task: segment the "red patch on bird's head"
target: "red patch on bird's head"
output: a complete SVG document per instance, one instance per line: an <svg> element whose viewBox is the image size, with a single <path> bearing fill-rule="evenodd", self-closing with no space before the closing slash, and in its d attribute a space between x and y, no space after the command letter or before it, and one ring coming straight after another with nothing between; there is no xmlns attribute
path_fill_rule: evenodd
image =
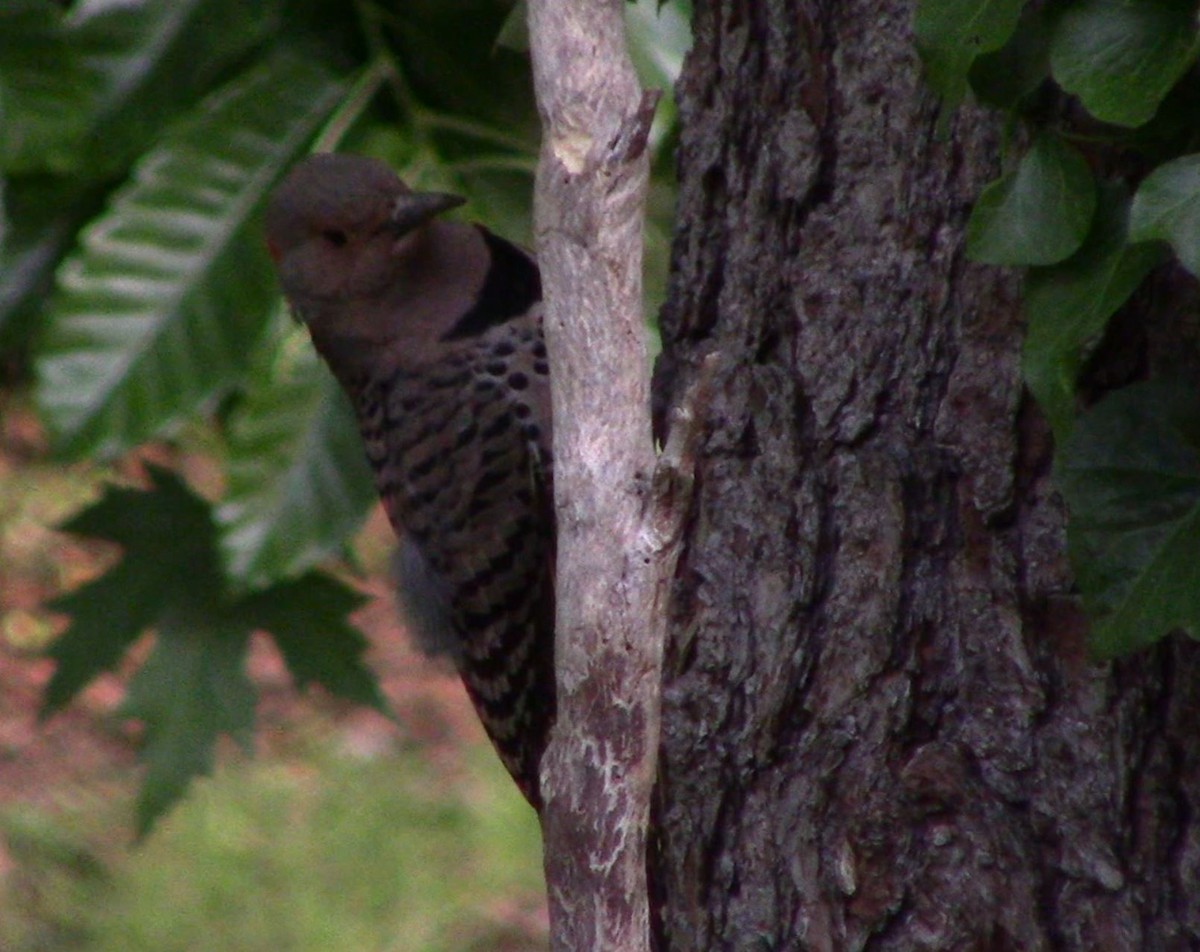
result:
<svg viewBox="0 0 1200 952"><path fill-rule="evenodd" d="M281 254L280 250L276 243L269 239L266 239L266 246L269 254L273 262L277 265L279 262Z"/></svg>

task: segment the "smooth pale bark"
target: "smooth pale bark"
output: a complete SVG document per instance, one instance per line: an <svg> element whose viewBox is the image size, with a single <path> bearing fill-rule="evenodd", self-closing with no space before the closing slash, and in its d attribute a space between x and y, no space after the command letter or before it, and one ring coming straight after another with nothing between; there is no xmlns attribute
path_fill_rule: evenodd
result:
<svg viewBox="0 0 1200 952"><path fill-rule="evenodd" d="M668 637L652 889L661 907L658 936L668 950L988 949L1179 950L1200 947L1200 659L1195 644L1177 641L1117 665L1090 663L1083 648L1085 628L1064 553L1064 512L1051 482L1049 431L1022 393L1017 369L1022 330L1016 275L967 262L962 230L973 199L999 169L998 120L966 107L939 130L939 105L923 86L911 34L912 5L893 1L696 0L696 44L678 88L682 125L679 220L659 386L665 402L682 392L706 353L720 351Z"/></svg>
<svg viewBox="0 0 1200 952"><path fill-rule="evenodd" d="M545 295L547 340L552 372L558 558L556 640L558 719L542 768L542 821L553 949L646 951L650 940L646 878L646 834L658 743L661 663L667 600L678 540L677 481L668 465L659 474L651 434L645 331L641 313L642 222L648 170L646 140L655 98L642 95L625 50L623 0L530 0L530 34L537 95L544 128L535 204L537 248Z"/></svg>

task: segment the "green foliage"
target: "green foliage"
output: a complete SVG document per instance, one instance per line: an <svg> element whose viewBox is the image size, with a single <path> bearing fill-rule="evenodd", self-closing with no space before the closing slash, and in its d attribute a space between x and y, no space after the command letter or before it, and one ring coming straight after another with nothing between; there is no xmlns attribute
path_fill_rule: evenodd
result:
<svg viewBox="0 0 1200 952"><path fill-rule="evenodd" d="M1087 608L1096 621L1092 634L1092 648L1105 657L1148 645L1177 629L1200 638L1200 493L1200 401L1192 387L1175 381L1153 381L1130 386L1104 399L1081 417L1060 463L1059 482L1071 509L1069 543Z"/></svg>
<svg viewBox="0 0 1200 952"><path fill-rule="evenodd" d="M282 306L276 312L273 329L252 366L246 393L228 416L226 453L227 491L217 513L224 559L233 584L251 588L292 576L334 555L376 498L369 468L362 452L353 413L338 384L316 354L303 327L289 319Z"/></svg>
<svg viewBox="0 0 1200 952"><path fill-rule="evenodd" d="M65 17L50 0L21 0L0 14L0 101L7 117L0 136L2 167L9 172L50 171L100 179L119 174L156 137L158 124L194 103L230 67L278 28L279 2L244 3L237 0L164 0L127 4L83 0Z"/></svg>
<svg viewBox="0 0 1200 952"><path fill-rule="evenodd" d="M9 0L0 13L0 354L31 362L37 406L60 459L117 457L142 443L209 426L226 492L212 504L159 474L151 491L116 490L69 528L116 539L117 518L162 519L171 532L119 538L126 555L109 573L58 602L73 624L51 653L60 665L46 697L48 711L61 706L99 671L114 666L145 629L156 631L155 650L132 682L128 714L143 719L148 770L139 818L143 825L180 793L189 776L207 769L217 733L245 736L254 698L240 666L250 628L269 629L299 682L315 680L363 703L378 703L345 620L348 594L316 568L341 552L375 498L347 404L299 327L285 317L259 231L263 200L286 169L308 152L339 148L388 160L414 187L456 191L469 199L465 214L518 241L528 241L539 132L527 57L497 43L511 6L500 0L337 3L332 0L77 0ZM669 87L688 44L686 0L644 0L629 7L630 45L647 84ZM657 155L647 259L649 299L660 299L665 283L670 204L669 152L675 118L669 90L650 142Z"/></svg>
<svg viewBox="0 0 1200 952"><path fill-rule="evenodd" d="M1024 293L1028 327L1023 356L1024 377L1054 431L1058 447L1056 469L1070 508L1070 549L1083 599L1094 618L1093 647L1106 657L1147 645L1180 627L1195 633L1198 584L1186 555L1196 548L1194 490L1183 467L1196 469L1194 415L1199 396L1179 384L1131 386L1078 417L1080 377L1112 318L1171 249L1180 265L1200 276L1200 117L1195 66L1200 50L1195 0L1059 0L1025 4L1019 15L979 4L980 27L922 29L922 24L953 24L962 0L919 0L916 22L930 85L953 104L969 89L980 101L1006 112L1014 143L1031 143L1010 172L983 189L968 225L968 251L977 261L1029 267ZM1060 101L1073 95L1078 104L1064 108Z"/></svg>
<svg viewBox="0 0 1200 952"><path fill-rule="evenodd" d="M41 342L37 399L58 449L74 458L86 454L113 455L175 428L208 399L241 379L273 299L271 270L253 215L274 181L298 154L337 99L342 87L322 68L290 53L280 53L231 81L203 103L192 121L175 126L138 162L131 181L117 191L107 212L91 223L81 236L81 249L60 266L56 293L47 308L48 329Z"/></svg>
<svg viewBox="0 0 1200 952"><path fill-rule="evenodd" d="M1152 241L1159 239L1169 242L1178 259L1193 275L1200 276L1200 155L1190 155L1162 164L1142 182L1135 196L1131 212L1130 237L1131 241Z"/></svg>
<svg viewBox="0 0 1200 952"><path fill-rule="evenodd" d="M1125 126L1138 126L1148 121L1200 52L1195 6L1192 0L1081 0L1032 4L1016 0L918 0L914 28L930 86L954 105L968 89L993 104L1013 109L1049 71L1062 90L1077 95L1085 108L1099 120Z"/></svg>
<svg viewBox="0 0 1200 952"><path fill-rule="evenodd" d="M918 3L914 24L917 45L925 63L929 84L952 104L957 104L966 92L968 70L973 60L983 54L1000 48L1014 31L1024 0L941 0Z"/></svg>
<svg viewBox="0 0 1200 952"><path fill-rule="evenodd" d="M1077 95L1089 112L1099 120L1125 126L1138 126L1151 119L1165 96L1199 53L1195 4L1188 0L1083 0L1067 6L1061 14L1050 50L1051 69L1056 80L1065 91Z"/></svg>
<svg viewBox="0 0 1200 952"><path fill-rule="evenodd" d="M21 351L41 319L41 307L52 286L54 269L70 246L80 225L88 219L103 192L66 177L32 176L7 181L0 195L0 354Z"/></svg>
<svg viewBox="0 0 1200 952"><path fill-rule="evenodd" d="M68 37L69 26L52 0L12 0L0 13L0 114L5 119L0 134L0 161L6 171L19 173L43 169L66 172L76 163L74 152L85 134L88 108L88 94L82 60ZM52 62L56 69L45 69Z"/></svg>
<svg viewBox="0 0 1200 952"><path fill-rule="evenodd" d="M1087 163L1077 151L1053 135L1043 133L1035 141L1014 172L990 184L981 194L967 226L967 251L975 260L999 265L1047 265L1062 261L1078 249L1088 232L1095 205L1095 186Z"/></svg>
<svg viewBox="0 0 1200 952"><path fill-rule="evenodd" d="M1037 399L1061 446L1075 422L1076 382L1084 362L1100 340L1108 320L1130 296L1154 265L1163 260L1161 251L1156 245L1127 243L1129 205L1128 193L1119 183L1103 189L1091 229L1082 247L1069 259L1051 267L1030 268L1025 285L1025 307L1028 323L1023 354L1023 367L1027 386Z"/></svg>
<svg viewBox="0 0 1200 952"><path fill-rule="evenodd" d="M917 22L929 83L953 103L967 90L1008 115L1015 142L1031 142L1011 172L984 188L968 225L968 252L979 261L1028 267L1024 302L1028 326L1022 363L1026 381L1056 436L1056 473L1069 506L1069 547L1084 602L1093 617L1092 646L1103 658L1145 646L1181 627L1196 635L1200 564L1188 556L1196 548L1196 399L1176 384L1135 384L1079 416L1079 379L1111 320L1171 248L1182 267L1200 276L1200 156L1193 154L1200 135L1200 116L1185 78L1200 54L1195 0L1064 0L1025 5L1013 29L998 15L981 37L952 29L920 32L922 22L948 22L961 0L920 0ZM1056 97L1076 96L1081 109L1045 108ZM1091 169L1103 170L1097 187Z"/></svg>
<svg viewBox="0 0 1200 952"><path fill-rule="evenodd" d="M239 598L228 596L210 507L168 471L151 468L152 490L110 488L102 499L69 520L63 531L116 543L123 549L120 561L103 576L56 600L51 607L71 616L71 625L49 651L58 664L45 696L45 714L63 705L93 677L112 666L147 627L155 629L153 652L130 682L124 713L144 724L146 774L138 809L138 827L143 833L158 815L182 794L191 778L211 770L214 744L222 732L247 743L254 718L254 692L243 670L250 632L260 629L272 632L298 683L318 682L335 694L380 707L383 701L360 659L366 641L345 619L362 602L359 596L330 578L314 574Z"/></svg>
<svg viewBox="0 0 1200 952"><path fill-rule="evenodd" d="M970 89L982 102L1005 109L1012 109L1037 90L1049 74L1049 54L1052 21L1046 4L1026 5L1022 12L1015 29L1002 46L995 50L975 57L968 67ZM965 82L967 78L960 75L960 82Z"/></svg>

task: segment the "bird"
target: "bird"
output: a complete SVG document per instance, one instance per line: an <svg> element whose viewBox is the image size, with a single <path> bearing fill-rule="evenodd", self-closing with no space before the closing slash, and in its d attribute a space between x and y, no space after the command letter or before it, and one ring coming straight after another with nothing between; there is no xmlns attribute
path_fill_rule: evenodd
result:
<svg viewBox="0 0 1200 952"><path fill-rule="evenodd" d="M439 217L465 200L446 193L413 191L381 160L348 154L318 153L297 163L268 197L264 220L266 241L285 299L351 402L384 509L398 538L398 599L424 643L448 645L463 684L499 757L530 804L541 812L539 766L554 720L554 525L549 364L543 334L540 272L531 254L482 226Z"/></svg>

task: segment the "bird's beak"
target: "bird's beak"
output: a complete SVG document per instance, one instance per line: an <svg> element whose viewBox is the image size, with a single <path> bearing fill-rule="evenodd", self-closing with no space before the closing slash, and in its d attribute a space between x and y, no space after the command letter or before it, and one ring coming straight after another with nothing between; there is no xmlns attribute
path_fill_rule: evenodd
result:
<svg viewBox="0 0 1200 952"><path fill-rule="evenodd" d="M444 193L427 192L429 193L410 193L403 196L396 201L391 217L391 226L397 235L401 236L413 230L441 212L463 205L467 200L460 196Z"/></svg>

